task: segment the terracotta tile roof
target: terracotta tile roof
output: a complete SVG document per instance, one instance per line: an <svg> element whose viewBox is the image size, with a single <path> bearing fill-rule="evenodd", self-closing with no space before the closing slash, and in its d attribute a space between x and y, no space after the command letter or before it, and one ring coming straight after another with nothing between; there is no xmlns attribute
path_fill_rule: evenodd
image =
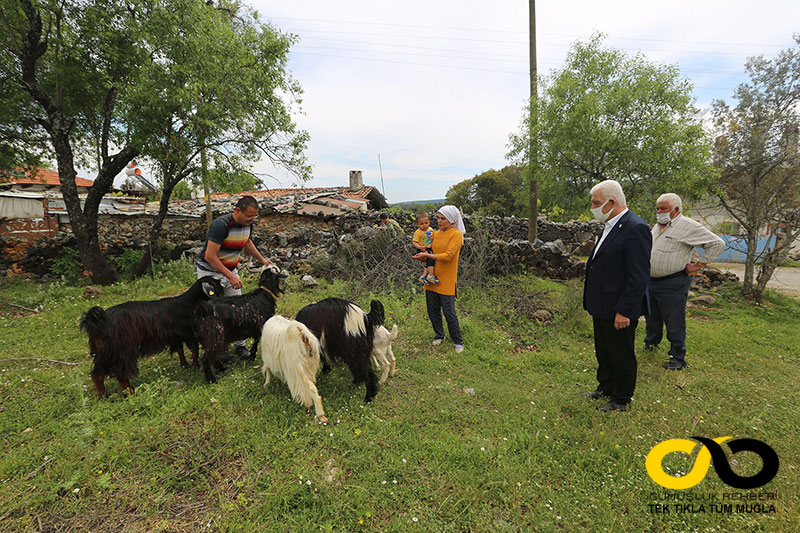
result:
<svg viewBox="0 0 800 533"><path fill-rule="evenodd" d="M36 176L29 174L25 177L16 177L10 173L0 173L5 174L4 179L0 180L0 183L5 183L20 184L24 185L29 184L42 184L50 186L60 186L61 183L57 172L45 169L36 169ZM95 183L91 180L76 176L75 181L77 186L82 187L91 187Z"/></svg>
<svg viewBox="0 0 800 533"><path fill-rule="evenodd" d="M348 187L333 187L301 188L280 188L265 190L247 191L233 194L227 193L210 193L210 199L218 199L227 198L233 196L242 196L249 195L257 198L260 197L272 198L292 194L298 194L309 195L326 192L334 192L342 195L346 197L366 199L375 187L373 186L365 186L360 190L352 193Z"/></svg>

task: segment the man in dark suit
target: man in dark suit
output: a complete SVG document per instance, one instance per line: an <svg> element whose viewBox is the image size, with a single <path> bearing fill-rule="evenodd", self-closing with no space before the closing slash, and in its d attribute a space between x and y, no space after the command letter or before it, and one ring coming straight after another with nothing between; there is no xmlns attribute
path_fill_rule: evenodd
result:
<svg viewBox="0 0 800 533"><path fill-rule="evenodd" d="M646 292L650 274L650 260L652 237L648 224L628 209L622 188L615 180L605 180L591 189L591 210L595 218L605 223L604 230L587 261L583 305L593 318L596 357L598 362L597 379L599 384L595 391L585 394L594 399L606 398L610 401L597 409L606 412L627 410L634 393L637 373L637 364L634 350L635 330L639 317L647 312Z"/></svg>

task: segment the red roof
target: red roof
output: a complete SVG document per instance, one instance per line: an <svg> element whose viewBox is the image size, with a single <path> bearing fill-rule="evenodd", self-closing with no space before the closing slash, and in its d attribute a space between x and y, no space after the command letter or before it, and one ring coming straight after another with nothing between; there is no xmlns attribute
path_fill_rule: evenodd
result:
<svg viewBox="0 0 800 533"><path fill-rule="evenodd" d="M32 175L32 172L27 173L26 177L18 177L11 173L5 173L3 183L19 184L26 185L44 184L50 186L60 186L61 184L58 173L47 169L35 169L36 175ZM80 187L91 187L95 182L81 177L76 176L75 181L76 185Z"/></svg>
<svg viewBox="0 0 800 533"><path fill-rule="evenodd" d="M346 197L366 199L374 188L373 186L365 186L358 191L353 192L347 187L336 187L298 188L282 188L263 190L247 191L233 194L227 193L211 193L209 198L216 199L225 198L233 196L242 196L265 197L270 198L293 194L312 194L326 192L336 192Z"/></svg>

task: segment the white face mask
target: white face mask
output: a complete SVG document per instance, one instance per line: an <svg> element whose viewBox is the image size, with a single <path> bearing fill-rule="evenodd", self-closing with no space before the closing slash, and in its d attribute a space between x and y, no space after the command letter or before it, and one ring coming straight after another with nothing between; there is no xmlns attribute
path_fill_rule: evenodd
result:
<svg viewBox="0 0 800 533"><path fill-rule="evenodd" d="M603 209L610 200L608 200L600 206L596 208L590 208L591 212L596 219L604 223L609 217L613 209L608 211L606 214L602 212Z"/></svg>
<svg viewBox="0 0 800 533"><path fill-rule="evenodd" d="M657 222L660 224L664 225L669 223L671 219L670 214L670 212L663 212L661 213L657 213Z"/></svg>

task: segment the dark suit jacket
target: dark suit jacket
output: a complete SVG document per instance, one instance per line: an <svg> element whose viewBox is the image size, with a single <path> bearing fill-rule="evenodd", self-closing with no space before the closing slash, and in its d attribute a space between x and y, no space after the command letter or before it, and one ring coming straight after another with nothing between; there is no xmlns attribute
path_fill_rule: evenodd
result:
<svg viewBox="0 0 800 533"><path fill-rule="evenodd" d="M646 293L650 275L650 260L652 241L650 229L646 222L629 210L621 218L607 236L594 256L594 249L587 262L583 302L584 308L594 317L612 319L618 313L628 318L633 322L648 311L648 307Z"/></svg>

